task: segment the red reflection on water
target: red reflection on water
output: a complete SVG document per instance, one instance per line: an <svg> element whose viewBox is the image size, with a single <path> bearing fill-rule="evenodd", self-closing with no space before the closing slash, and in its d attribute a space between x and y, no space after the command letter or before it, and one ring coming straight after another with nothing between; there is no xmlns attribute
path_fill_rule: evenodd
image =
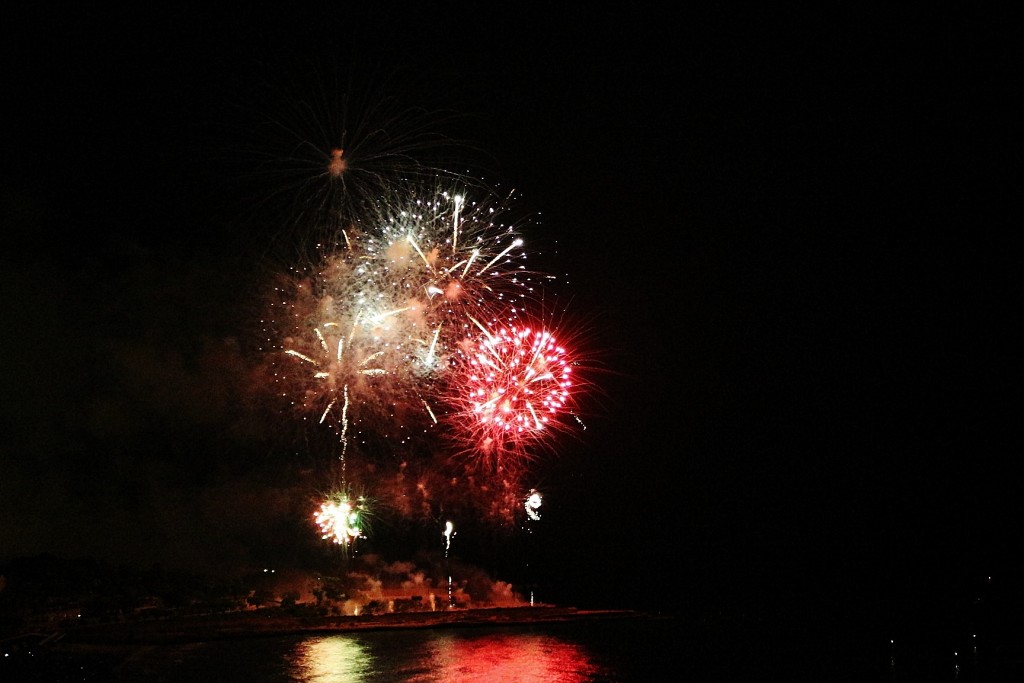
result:
<svg viewBox="0 0 1024 683"><path fill-rule="evenodd" d="M578 645L567 643L546 635L526 635L520 633L513 635L493 634L469 639L450 634L440 635L431 642L431 672L411 679L416 681L495 682L536 681L574 683L594 680L594 675L602 672L601 667L592 661L586 650Z"/></svg>

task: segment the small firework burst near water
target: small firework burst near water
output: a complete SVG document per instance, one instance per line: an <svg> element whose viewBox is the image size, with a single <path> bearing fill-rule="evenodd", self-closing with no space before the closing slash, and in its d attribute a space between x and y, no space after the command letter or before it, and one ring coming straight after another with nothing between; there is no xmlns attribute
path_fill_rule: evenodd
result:
<svg viewBox="0 0 1024 683"><path fill-rule="evenodd" d="M313 518L321 531L322 538L344 546L349 546L362 536L362 518L365 511L365 502L361 498L351 502L347 496L339 495L324 502Z"/></svg>

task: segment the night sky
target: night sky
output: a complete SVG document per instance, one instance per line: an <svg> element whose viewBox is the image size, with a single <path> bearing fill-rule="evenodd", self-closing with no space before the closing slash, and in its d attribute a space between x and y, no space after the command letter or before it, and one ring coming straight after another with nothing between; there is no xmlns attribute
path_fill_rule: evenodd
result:
<svg viewBox="0 0 1024 683"><path fill-rule="evenodd" d="M3 226L3 408L0 429L0 560L40 553L198 567L287 562L322 545L312 529L298 533L290 480L307 458L290 425L266 420L247 373L261 305L258 293L297 231L284 225L288 175L270 164L282 141L260 138L257 120L297 121L288 102L336 98L339 82L428 112L455 145L444 154L475 165L487 182L517 191L519 209L538 218L523 228L540 264L560 277L558 296L578 322L595 368L578 429L537 466L546 512L533 549L551 600L574 604L671 608L758 598L885 605L894 596L960 596L982 575L1021 582L1013 557L1021 518L1018 480L1020 388L1016 252L1009 237L1019 229L1019 72L1002 29L1012 18L852 8L830 14L738 8L719 3L691 10L489 8L445 12L318 3L315 12L251 6L188 13L173 4L118 12L73 7L51 12L4 9L0 214ZM499 541L457 537L468 560L515 562Z"/></svg>

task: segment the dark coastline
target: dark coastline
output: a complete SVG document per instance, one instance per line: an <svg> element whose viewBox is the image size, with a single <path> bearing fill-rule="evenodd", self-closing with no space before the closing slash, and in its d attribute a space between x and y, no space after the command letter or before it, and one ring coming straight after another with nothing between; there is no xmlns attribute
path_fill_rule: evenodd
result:
<svg viewBox="0 0 1024 683"><path fill-rule="evenodd" d="M147 621L133 621L99 624L69 629L59 641L62 648L74 645L147 645L207 641L228 638L403 629L446 628L541 623L598 619L622 619L648 617L646 613L630 610L580 610L574 607L542 606L521 606L378 614L361 616L318 616L272 608L226 614L206 615Z"/></svg>

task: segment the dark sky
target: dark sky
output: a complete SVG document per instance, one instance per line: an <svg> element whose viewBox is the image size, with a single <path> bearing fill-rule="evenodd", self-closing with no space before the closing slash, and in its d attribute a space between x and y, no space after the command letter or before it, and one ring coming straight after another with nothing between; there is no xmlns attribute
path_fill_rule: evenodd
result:
<svg viewBox="0 0 1024 683"><path fill-rule="evenodd" d="M732 8L729 3L673 12L630 9L463 10L351 9L327 2L311 13L249 6L187 12L172 5L119 12L74 8L52 13L4 9L2 186L4 403L0 452L0 558L45 552L174 563L274 561L303 551L309 540L292 532L294 501L281 479L300 457L260 415L246 381L246 356L268 260L284 239L273 208L289 177L263 173L281 141L261 139L254 120L293 117L289 101L335 98L334 82L386 90L408 107L456 114L435 117L440 130L471 143L491 183L518 189L522 209L542 216L529 233L559 277L600 364L585 427L543 466L548 508L539 542L549 585L567 601L609 600L682 605L695 597L819 592L870 595L960 587L979 575L1017 576L1012 560L1020 514L1017 484L1019 388L1015 249L1020 142L1017 59L1002 29L1014 18L854 8L829 14Z"/></svg>

